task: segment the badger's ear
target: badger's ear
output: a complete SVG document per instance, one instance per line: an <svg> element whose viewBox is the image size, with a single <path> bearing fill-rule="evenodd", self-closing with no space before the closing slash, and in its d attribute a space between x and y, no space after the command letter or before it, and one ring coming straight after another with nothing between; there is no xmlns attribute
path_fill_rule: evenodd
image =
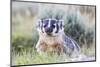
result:
<svg viewBox="0 0 100 67"><path fill-rule="evenodd" d="M37 19L36 25L36 29L39 31L41 27L41 23L42 25L40 18L38 21Z"/></svg>
<svg viewBox="0 0 100 67"><path fill-rule="evenodd" d="M64 26L64 20L59 20L59 23L61 30Z"/></svg>
<svg viewBox="0 0 100 67"><path fill-rule="evenodd" d="M37 20L36 24L36 28L39 28L41 25L41 20Z"/></svg>

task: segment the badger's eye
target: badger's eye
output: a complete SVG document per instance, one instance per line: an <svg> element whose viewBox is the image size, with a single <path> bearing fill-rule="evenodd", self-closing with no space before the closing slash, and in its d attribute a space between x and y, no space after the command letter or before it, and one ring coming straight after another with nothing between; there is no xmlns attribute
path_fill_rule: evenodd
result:
<svg viewBox="0 0 100 67"><path fill-rule="evenodd" d="M45 27L46 27L46 24L42 25Z"/></svg>
<svg viewBox="0 0 100 67"><path fill-rule="evenodd" d="M55 25L52 25L53 28L55 28Z"/></svg>
<svg viewBox="0 0 100 67"><path fill-rule="evenodd" d="M43 23L43 27L47 27L47 23Z"/></svg>

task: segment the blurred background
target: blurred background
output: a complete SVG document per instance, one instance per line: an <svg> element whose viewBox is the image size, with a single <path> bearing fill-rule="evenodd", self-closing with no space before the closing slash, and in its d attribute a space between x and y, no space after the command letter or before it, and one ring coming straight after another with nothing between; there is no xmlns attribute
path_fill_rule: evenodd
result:
<svg viewBox="0 0 100 67"><path fill-rule="evenodd" d="M12 42L11 46L12 46L11 50L12 56L12 65L35 64L46 63L61 62L61 60L65 59L65 57L63 58L59 57L59 60L57 56L52 56L54 57L48 56L50 57L46 58L43 56L39 56L36 51L36 49L35 47L37 42L39 38L38 31L37 33L35 25L38 19L53 18L59 19L63 19L65 24L65 29L64 31L66 35L72 38L77 41L81 48L81 52L87 56L91 57L95 57L95 6L89 6L73 5L55 4L38 3L26 2L19 2L13 1L12 4L12 23L11 21L12 27L12 36Z"/></svg>

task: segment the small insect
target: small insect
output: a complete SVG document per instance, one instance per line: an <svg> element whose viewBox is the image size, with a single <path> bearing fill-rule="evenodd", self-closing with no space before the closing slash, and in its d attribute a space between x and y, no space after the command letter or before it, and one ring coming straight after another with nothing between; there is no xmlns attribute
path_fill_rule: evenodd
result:
<svg viewBox="0 0 100 67"><path fill-rule="evenodd" d="M63 53L69 56L73 57L74 56L78 56L78 55L80 52L80 48L76 41L69 37L65 35L64 30L64 20L60 20L48 18L49 19L38 20L36 27L39 34L39 39L36 46L37 52L42 53L42 52L47 53L53 53L62 54Z"/></svg>

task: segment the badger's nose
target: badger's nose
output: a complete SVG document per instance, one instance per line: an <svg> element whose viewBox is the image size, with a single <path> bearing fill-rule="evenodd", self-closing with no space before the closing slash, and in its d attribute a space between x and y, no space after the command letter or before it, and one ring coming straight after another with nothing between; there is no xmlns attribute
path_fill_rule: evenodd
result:
<svg viewBox="0 0 100 67"><path fill-rule="evenodd" d="M48 34L52 33L52 29L51 28L47 28L46 27L45 32Z"/></svg>

